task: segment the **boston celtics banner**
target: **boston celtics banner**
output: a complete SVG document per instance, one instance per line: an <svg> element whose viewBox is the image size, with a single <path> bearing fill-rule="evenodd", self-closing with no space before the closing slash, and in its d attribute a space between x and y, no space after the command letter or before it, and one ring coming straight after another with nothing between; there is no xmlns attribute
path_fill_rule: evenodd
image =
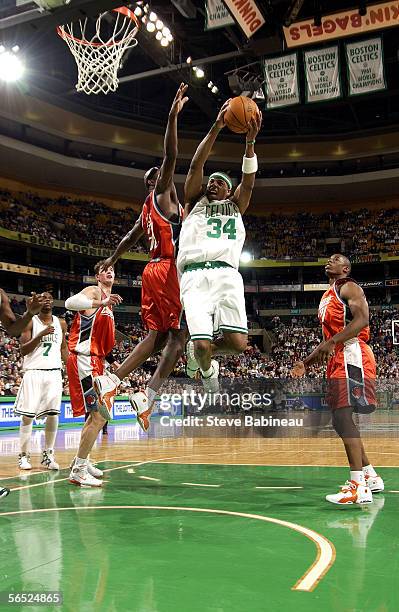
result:
<svg viewBox="0 0 399 612"><path fill-rule="evenodd" d="M300 102L298 79L298 61L297 52L292 54L271 58L265 58L264 63L265 83L267 99L267 108L271 109L293 105Z"/></svg>
<svg viewBox="0 0 399 612"><path fill-rule="evenodd" d="M318 102L326 100L332 100L341 97L341 87L339 65L339 57L338 46L332 46L332 47L308 51L304 52L304 59L306 82L306 102Z"/></svg>
<svg viewBox="0 0 399 612"><path fill-rule="evenodd" d="M206 16L205 25L205 29L207 30L234 25L235 23L234 19L232 18L223 1L224 0L207 0L205 4Z"/></svg>
<svg viewBox="0 0 399 612"><path fill-rule="evenodd" d="M346 44L347 65L348 71L349 93L352 96L371 92L386 89L386 84L383 57L383 45L381 36L359 42Z"/></svg>

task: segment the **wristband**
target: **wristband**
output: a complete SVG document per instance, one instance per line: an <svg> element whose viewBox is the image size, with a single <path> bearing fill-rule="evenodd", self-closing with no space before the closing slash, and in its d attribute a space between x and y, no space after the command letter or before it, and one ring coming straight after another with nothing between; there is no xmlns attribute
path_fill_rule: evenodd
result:
<svg viewBox="0 0 399 612"><path fill-rule="evenodd" d="M258 169L258 165L257 156L256 154L252 157L248 157L244 156L243 158L242 167L242 172L245 174L250 174L255 173Z"/></svg>
<svg viewBox="0 0 399 612"><path fill-rule="evenodd" d="M251 140L247 140L246 142L246 145L254 145L256 141L255 140L255 139Z"/></svg>

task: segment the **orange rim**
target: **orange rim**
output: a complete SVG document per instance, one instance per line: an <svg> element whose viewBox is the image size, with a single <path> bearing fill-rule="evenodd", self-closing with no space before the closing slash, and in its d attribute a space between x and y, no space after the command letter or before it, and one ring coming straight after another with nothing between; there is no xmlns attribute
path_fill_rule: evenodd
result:
<svg viewBox="0 0 399 612"><path fill-rule="evenodd" d="M57 33L61 38L65 40L67 39L72 40L82 45L93 47L104 47L116 45L122 42L122 40L118 40L110 41L106 43L93 43L86 40L75 37L64 30L64 26L57 26ZM137 29L139 30L140 24L138 19L132 10L125 6L123 6L112 10L125 16L132 20L135 24Z"/></svg>

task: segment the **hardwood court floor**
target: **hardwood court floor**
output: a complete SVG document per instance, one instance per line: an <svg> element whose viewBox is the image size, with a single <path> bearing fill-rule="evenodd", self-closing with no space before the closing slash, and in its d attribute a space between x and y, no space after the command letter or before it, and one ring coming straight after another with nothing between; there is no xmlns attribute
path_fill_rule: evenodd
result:
<svg viewBox="0 0 399 612"><path fill-rule="evenodd" d="M108 439L99 437L93 456L105 470L103 489L78 489L67 482L69 459L75 454L80 429L59 430L57 456L62 468L58 473L43 472L38 466L39 454L32 455L36 470L20 475L15 466L15 454L18 450L17 431L0 434L2 485L15 489L0 504L2 551L0 562L0 591L63 591L63 611L187 612L247 612L293 610L308 612L353 610L394 612L399 609L397 522L399 498L398 439L370 436L366 442L372 459L385 479L388 491L375 497L372 506L338 509L324 501L324 494L335 491L347 476L339 441L333 439L292 438L288 439L183 437L158 439L141 437L136 424L110 426ZM30 610L61 609L54 607L6 607L0 603L0 609ZM38 450L44 432L34 432L34 448Z"/></svg>

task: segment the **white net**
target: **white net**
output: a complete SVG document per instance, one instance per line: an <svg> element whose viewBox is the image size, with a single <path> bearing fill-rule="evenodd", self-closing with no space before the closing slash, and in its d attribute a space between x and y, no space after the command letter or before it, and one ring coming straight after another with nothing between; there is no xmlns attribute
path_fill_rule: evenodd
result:
<svg viewBox="0 0 399 612"><path fill-rule="evenodd" d="M106 94L116 91L118 84L118 72L124 52L129 48L136 46L137 42L136 37L138 30L138 20L132 11L126 7L120 7L112 11L100 14L94 22L87 17L78 21L57 27L57 31L60 36L67 44L75 59L78 70L78 80L76 86L77 91L85 93L89 95L102 93Z"/></svg>

